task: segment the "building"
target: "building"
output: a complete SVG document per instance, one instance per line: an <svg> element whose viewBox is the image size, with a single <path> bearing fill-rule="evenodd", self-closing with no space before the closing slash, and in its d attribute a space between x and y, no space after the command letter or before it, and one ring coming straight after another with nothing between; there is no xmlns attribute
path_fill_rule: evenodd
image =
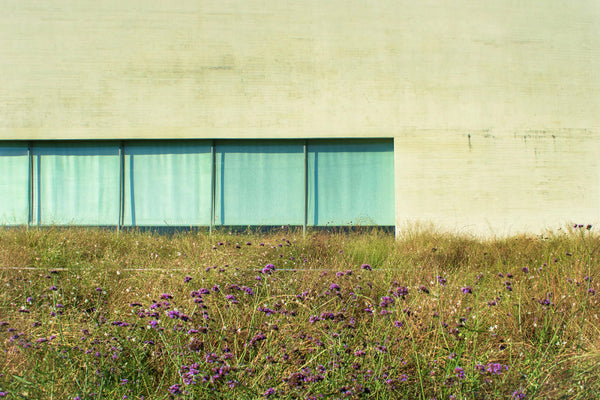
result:
<svg viewBox="0 0 600 400"><path fill-rule="evenodd" d="M427 222L451 232L498 235L556 229L569 223L600 223L600 5L592 0L562 2L501 0L493 4L468 1L409 1L307 0L155 1L5 0L0 7L0 220L5 225L68 224L122 226L314 225L393 225L399 230L408 224Z"/></svg>

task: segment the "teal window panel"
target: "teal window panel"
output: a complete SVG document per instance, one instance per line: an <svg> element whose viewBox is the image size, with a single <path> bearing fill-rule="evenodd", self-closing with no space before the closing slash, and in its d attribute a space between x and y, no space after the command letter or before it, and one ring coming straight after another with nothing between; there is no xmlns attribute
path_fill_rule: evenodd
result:
<svg viewBox="0 0 600 400"><path fill-rule="evenodd" d="M303 142L295 140L261 140L243 141L218 141L216 148L216 196L215 223L223 225L302 225L304 218L304 157Z"/></svg>
<svg viewBox="0 0 600 400"><path fill-rule="evenodd" d="M211 172L212 162L210 141L152 141L126 142L124 149L124 175L125 179L124 218L125 225L152 226L186 226L210 224L211 197Z"/></svg>
<svg viewBox="0 0 600 400"><path fill-rule="evenodd" d="M0 224L7 225L24 225L28 223L29 181L29 160L27 148L27 143L0 142Z"/></svg>
<svg viewBox="0 0 600 400"><path fill-rule="evenodd" d="M388 139L364 140L312 140L308 142L308 224L316 226L339 225L394 225L394 172L393 141Z"/></svg>
<svg viewBox="0 0 600 400"><path fill-rule="evenodd" d="M119 144L114 142L88 141L76 141L74 142L38 142L33 147L35 179L34 189L36 196L34 211L37 223L44 225L62 224L85 225L117 225L119 215L120 175Z"/></svg>

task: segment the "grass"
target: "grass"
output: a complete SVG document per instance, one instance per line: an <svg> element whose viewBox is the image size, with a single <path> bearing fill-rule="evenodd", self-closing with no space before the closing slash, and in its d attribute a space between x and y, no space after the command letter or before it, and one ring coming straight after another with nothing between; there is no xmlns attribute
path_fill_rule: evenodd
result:
<svg viewBox="0 0 600 400"><path fill-rule="evenodd" d="M284 229L267 234L187 233L164 235L134 231L120 233L98 229L60 228L0 230L0 346L0 396L12 399L87 399L254 398L318 399L357 398L460 399L533 398L587 399L600 397L600 376L599 266L600 238L591 227L578 226L560 233L485 240L420 230L407 231L397 239L376 229L358 233L302 233Z"/></svg>

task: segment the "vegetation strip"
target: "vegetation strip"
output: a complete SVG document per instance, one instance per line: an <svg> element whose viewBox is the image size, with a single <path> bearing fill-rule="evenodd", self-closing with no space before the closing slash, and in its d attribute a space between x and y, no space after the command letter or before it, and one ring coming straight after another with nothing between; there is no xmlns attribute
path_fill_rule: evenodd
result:
<svg viewBox="0 0 600 400"><path fill-rule="evenodd" d="M185 233L163 236L147 232L68 228L0 230L0 265L12 266L0 270L0 398L122 399L219 398L349 399L368 398L478 399L499 398L600 398L600 378L595 370L600 362L600 329L598 295L600 238L591 226L579 225L555 233L484 240L420 230L404 232L398 240L377 229L360 233L309 233L284 229L267 234Z"/></svg>

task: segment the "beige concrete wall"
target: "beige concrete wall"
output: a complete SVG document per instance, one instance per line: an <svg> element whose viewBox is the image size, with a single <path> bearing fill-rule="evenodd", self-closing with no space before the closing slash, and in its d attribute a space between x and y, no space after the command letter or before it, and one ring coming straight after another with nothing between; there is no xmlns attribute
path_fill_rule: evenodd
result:
<svg viewBox="0 0 600 400"><path fill-rule="evenodd" d="M3 0L0 4L0 139L315 137L395 137L397 223L400 228L407 221L430 220L451 230L490 233L535 231L576 220L583 223L599 220L600 73L600 2L593 0L404 1L320 0L126 0Z"/></svg>
<svg viewBox="0 0 600 400"><path fill-rule="evenodd" d="M431 224L438 229L455 233L489 236L502 236L527 232L541 234L550 231L558 232L572 224L592 224L600 229L600 142L597 135L588 132L563 130L558 132L529 131L511 135L494 135L484 131L462 132L433 131L408 133L395 139L396 223L399 232L418 223Z"/></svg>
<svg viewBox="0 0 600 400"><path fill-rule="evenodd" d="M520 129L598 128L600 103L600 3L595 0L543 0L478 2L469 0L442 1L282 0L277 2L262 0L101 0L3 0L0 4L0 138L235 137L395 136L414 129L488 129L504 131Z"/></svg>

